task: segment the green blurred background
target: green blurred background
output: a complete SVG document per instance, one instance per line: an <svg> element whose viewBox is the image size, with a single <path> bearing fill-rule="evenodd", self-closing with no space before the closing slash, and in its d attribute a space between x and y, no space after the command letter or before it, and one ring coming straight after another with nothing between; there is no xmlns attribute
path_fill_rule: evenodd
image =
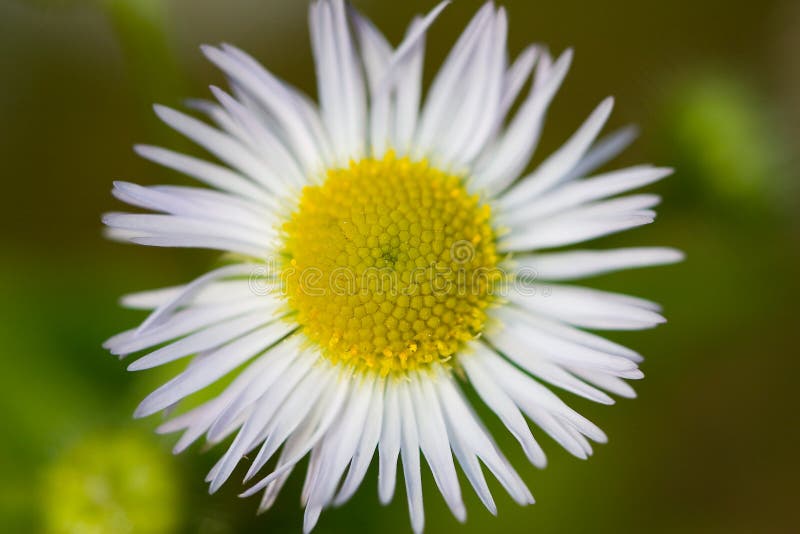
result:
<svg viewBox="0 0 800 534"><path fill-rule="evenodd" d="M611 336L646 354L646 380L636 385L640 398L610 408L562 395L606 430L611 439L587 463L572 458L548 440L549 467L541 472L528 465L518 447L485 410L480 411L538 498L535 507L519 508L494 484L500 514L494 520L462 482L469 510L468 524L458 527L425 474L427 532L481 532L796 532L799 464L797 304L800 300L800 223L797 156L800 140L800 3L795 0L747 2L681 0L654 2L630 0L538 2L507 0L512 53L531 41L547 43L555 53L574 45L577 59L553 108L537 159L560 144L604 95L614 94L618 103L610 127L638 122L643 136L615 165L648 161L677 167L676 174L654 189L666 198L657 224L598 242L595 246L663 244L684 248L689 260L678 266L605 276L587 283L662 301L670 323L654 331ZM169 453L175 438L153 435L158 417L136 422L129 417L139 400L175 370L132 373L99 346L104 339L140 320L142 315L117 308L117 298L125 292L180 283L202 272L214 259L213 253L136 248L103 241L99 214L118 207L108 192L114 178L149 184L179 182L183 179L137 158L130 148L136 142L161 143L195 153L197 149L156 121L150 102L179 106L184 97L208 97L207 85L224 80L200 55L198 44L230 41L251 52L275 72L313 95L315 91L303 0L0 0L0 160L3 174L0 243L1 434L0 532L149 533L300 532L302 511L298 504L302 475L294 476L272 511L256 517L257 500L238 500L236 483L209 497L202 479L221 451L195 448L176 458ZM410 532L403 491L384 509L377 500L374 468L348 506L326 512L315 532ZM354 0L396 43L413 14L431 9L431 1ZM458 0L440 17L429 39L427 79L480 2Z"/></svg>

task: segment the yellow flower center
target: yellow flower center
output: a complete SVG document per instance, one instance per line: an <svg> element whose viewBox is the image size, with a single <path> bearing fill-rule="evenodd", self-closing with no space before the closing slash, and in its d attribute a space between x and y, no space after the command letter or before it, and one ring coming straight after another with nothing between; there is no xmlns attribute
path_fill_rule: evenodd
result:
<svg viewBox="0 0 800 534"><path fill-rule="evenodd" d="M282 280L287 301L307 337L321 347L324 355L334 362L378 370L383 374L406 371L450 359L464 343L479 335L486 321L486 308L493 302L493 288L500 278L494 233L490 224L490 207L466 191L462 178L430 167L426 161L413 161L388 153L382 160L368 159L350 163L349 168L329 170L323 184L303 189L297 208L283 227L285 235Z"/></svg>

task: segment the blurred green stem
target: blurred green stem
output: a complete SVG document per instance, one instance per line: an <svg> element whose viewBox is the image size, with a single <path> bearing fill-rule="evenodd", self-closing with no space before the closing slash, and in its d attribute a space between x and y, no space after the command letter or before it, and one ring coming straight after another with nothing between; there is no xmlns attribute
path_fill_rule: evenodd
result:
<svg viewBox="0 0 800 534"><path fill-rule="evenodd" d="M156 101L174 101L185 93L182 89L184 83L167 35L167 16L164 2L160 0L101 0L101 6L108 14L119 38L128 67L129 74L138 98L146 105Z"/></svg>

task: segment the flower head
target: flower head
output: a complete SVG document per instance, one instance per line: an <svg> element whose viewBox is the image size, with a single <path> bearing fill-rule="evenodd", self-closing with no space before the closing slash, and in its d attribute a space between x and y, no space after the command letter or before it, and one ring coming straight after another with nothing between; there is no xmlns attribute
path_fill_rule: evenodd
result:
<svg viewBox="0 0 800 534"><path fill-rule="evenodd" d="M186 369L142 401L135 415L146 416L166 409L229 374L233 378L220 395L167 421L161 432L184 431L174 450L180 451L204 435L211 444L235 437L206 479L214 492L249 454L246 496L262 492L261 509L269 508L298 461L311 456L303 492L306 531L313 529L323 508L347 501L361 484L377 450L379 500L387 503L394 494L398 456L401 460L413 530L423 530L421 451L448 506L459 520L466 519L455 461L488 509L497 512L482 469L482 463L520 505L534 503L531 493L493 441L460 390L465 379L517 439L532 463L543 468L546 458L528 424L528 419L574 455L585 459L605 436L599 428L566 405L546 384L606 404L614 403L608 392L629 398L635 394L624 380L641 378L638 353L585 331L643 329L664 322L656 304L640 299L561 283L614 270L679 261L681 253L665 248L547 251L649 223L658 198L652 195L614 196L664 178L671 170L643 165L588 177L631 142L630 128L595 141L613 106L605 99L571 138L532 172L524 174L536 146L548 106L567 73L573 55L568 50L554 60L543 47L529 46L509 66L506 56L506 11L487 2L475 15L435 77L423 103L421 87L425 34L446 3L412 22L403 40L395 49L369 21L337 0L318 0L309 9L320 106L232 46L203 47L205 54L230 77L231 93L212 87L216 101L198 105L215 126L170 109L156 106L158 116L221 160L217 164L151 146L136 147L141 156L189 175L211 188L115 184L114 195L132 205L160 213L110 214L105 217L111 236L143 245L208 248L229 253L227 263L185 285L127 296L126 306L154 310L140 326L108 340L108 349L121 356L148 350L128 369L146 369L191 356Z"/></svg>

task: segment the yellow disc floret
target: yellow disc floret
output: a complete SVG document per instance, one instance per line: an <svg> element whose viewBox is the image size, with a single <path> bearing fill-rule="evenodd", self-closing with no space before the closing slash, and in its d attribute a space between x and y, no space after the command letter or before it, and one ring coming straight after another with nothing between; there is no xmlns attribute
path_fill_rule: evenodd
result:
<svg viewBox="0 0 800 534"><path fill-rule="evenodd" d="M462 178L433 168L425 161L413 161L388 154L382 159L366 159L351 163L349 168L329 170L322 185L305 187L294 213L284 225L285 242L282 281L288 304L309 340L319 345L324 355L333 361L387 373L413 369L450 359L465 342L479 335L486 321L486 309L492 302L493 287L500 277L494 234L490 224L490 208L465 189Z"/></svg>

